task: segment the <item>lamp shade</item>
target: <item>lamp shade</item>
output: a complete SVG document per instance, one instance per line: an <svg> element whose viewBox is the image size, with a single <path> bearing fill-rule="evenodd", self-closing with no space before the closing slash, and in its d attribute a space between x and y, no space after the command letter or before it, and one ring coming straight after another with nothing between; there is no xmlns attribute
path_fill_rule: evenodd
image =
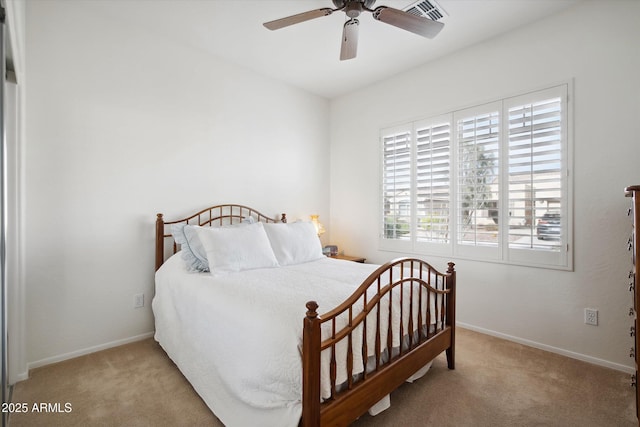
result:
<svg viewBox="0 0 640 427"><path fill-rule="evenodd" d="M315 214L316 215L310 215L311 219L311 221L314 225L316 229L316 232L319 238L323 233L324 235L325 230L324 226L319 222L319 215Z"/></svg>

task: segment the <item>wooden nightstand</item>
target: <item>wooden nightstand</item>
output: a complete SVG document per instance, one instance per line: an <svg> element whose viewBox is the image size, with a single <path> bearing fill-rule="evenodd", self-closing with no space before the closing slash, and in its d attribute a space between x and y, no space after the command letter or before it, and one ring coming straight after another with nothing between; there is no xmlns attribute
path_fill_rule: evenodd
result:
<svg viewBox="0 0 640 427"><path fill-rule="evenodd" d="M361 257L352 256L341 254L343 255L339 254L338 255L330 256L333 258L338 259L351 261L360 263L364 263L366 259L367 258Z"/></svg>

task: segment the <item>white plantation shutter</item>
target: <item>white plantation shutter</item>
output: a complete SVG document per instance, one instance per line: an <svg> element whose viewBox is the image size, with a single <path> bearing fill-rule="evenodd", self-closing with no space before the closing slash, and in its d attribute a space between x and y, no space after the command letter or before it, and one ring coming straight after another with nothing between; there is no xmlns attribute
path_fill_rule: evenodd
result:
<svg viewBox="0 0 640 427"><path fill-rule="evenodd" d="M451 238L450 221L451 179L450 149L451 141L450 122L445 120L418 123L415 130L416 148L416 242L449 243Z"/></svg>
<svg viewBox="0 0 640 427"><path fill-rule="evenodd" d="M382 233L383 239L396 240L410 240L411 236L412 186L412 145L411 126L402 128L390 129L382 134L383 148L383 180L382 184L383 208L383 228Z"/></svg>
<svg viewBox="0 0 640 427"><path fill-rule="evenodd" d="M500 103L495 103L460 111L455 114L457 159L458 172L457 177L457 245L494 248L488 256L495 257L500 242L498 205L499 201L500 143L501 132ZM464 254L470 255L477 251L468 252L461 248Z"/></svg>
<svg viewBox="0 0 640 427"><path fill-rule="evenodd" d="M523 105L509 109L509 198L514 207L512 209L512 218L516 225L520 223L534 234L536 222L548 211L560 211L562 207L561 199L562 191L561 179L562 165L562 153L560 120L561 110L560 98L553 98L542 102ZM510 246L519 246L534 247L536 244L533 239L523 241L519 240L510 242ZM516 235L517 227L510 227L510 236ZM558 245L549 245L541 248L556 249Z"/></svg>
<svg viewBox="0 0 640 427"><path fill-rule="evenodd" d="M569 83L558 86L387 129L381 131L382 153L382 214L381 249L430 254L447 255L464 258L552 268L571 269L570 243L572 239L571 182L569 178L570 150L568 133L569 125Z"/></svg>
<svg viewBox="0 0 640 427"><path fill-rule="evenodd" d="M507 140L508 158L508 193L510 218L508 236L509 258L515 260L527 258L542 264L565 264L568 240L567 167L567 139L566 135L567 109L567 92L566 85L546 90L504 100L504 106L508 119L508 136Z"/></svg>

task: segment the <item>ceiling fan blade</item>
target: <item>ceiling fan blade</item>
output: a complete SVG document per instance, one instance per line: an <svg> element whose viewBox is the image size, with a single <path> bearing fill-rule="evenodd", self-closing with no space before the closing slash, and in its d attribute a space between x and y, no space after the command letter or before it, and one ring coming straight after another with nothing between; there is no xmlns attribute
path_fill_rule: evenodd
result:
<svg viewBox="0 0 640 427"><path fill-rule="evenodd" d="M327 8L323 8L319 9L305 12L287 17L267 22L263 24L266 28L270 30L274 30L310 20L313 19L329 15L333 12L333 9Z"/></svg>
<svg viewBox="0 0 640 427"><path fill-rule="evenodd" d="M428 38L433 38L441 31L445 24L430 19L414 15L410 13L400 10L384 6L380 6L374 10L373 15L374 19L378 20L397 27Z"/></svg>
<svg viewBox="0 0 640 427"><path fill-rule="evenodd" d="M340 56L340 60L347 60L355 58L357 54L357 50L359 23L357 19L353 18L345 22L343 29L341 48Z"/></svg>

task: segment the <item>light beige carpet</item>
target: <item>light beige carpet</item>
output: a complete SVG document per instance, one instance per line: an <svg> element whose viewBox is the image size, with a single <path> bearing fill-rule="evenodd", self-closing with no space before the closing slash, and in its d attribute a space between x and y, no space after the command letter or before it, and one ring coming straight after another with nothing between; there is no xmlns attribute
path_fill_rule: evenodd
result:
<svg viewBox="0 0 640 427"><path fill-rule="evenodd" d="M444 354L437 358L428 374L417 382L401 386L391 397L392 408L375 417L364 415L353 425L359 427L388 426L572 426L617 427L639 425L635 416L634 389L630 387L629 375L463 329L458 329L456 370L447 370ZM12 401L27 403L30 412L11 414L9 427L32 426L221 426L220 421L212 414L157 343L150 339L33 370L28 380L15 384ZM41 413L31 411L34 403L51 403L50 408L64 411L66 402L71 405L71 412Z"/></svg>

